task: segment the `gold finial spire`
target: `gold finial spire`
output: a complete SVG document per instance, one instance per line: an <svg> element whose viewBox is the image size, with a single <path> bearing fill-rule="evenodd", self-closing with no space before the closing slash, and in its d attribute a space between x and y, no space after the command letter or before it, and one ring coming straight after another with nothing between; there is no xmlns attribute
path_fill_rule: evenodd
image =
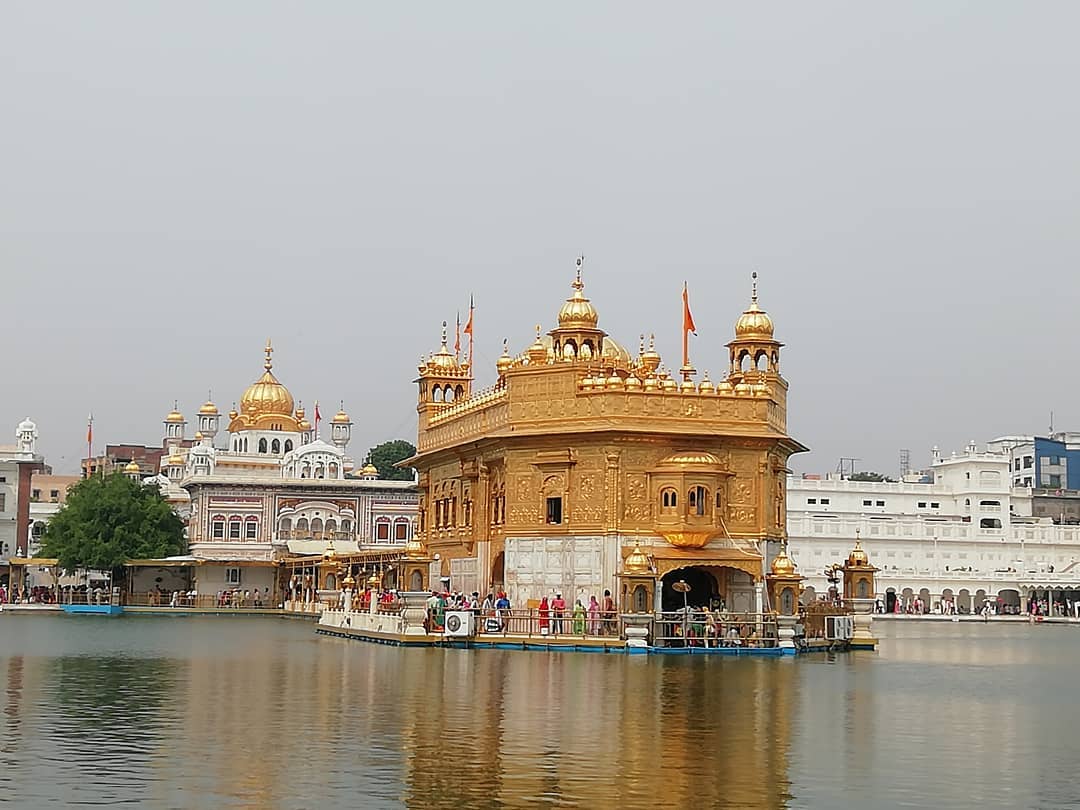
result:
<svg viewBox="0 0 1080 810"><path fill-rule="evenodd" d="M536 324L535 328L536 336L536 341L539 342L541 338L541 328L542 328L540 324Z"/></svg>
<svg viewBox="0 0 1080 810"><path fill-rule="evenodd" d="M642 332L639 337L639 355L643 355L645 351L645 336Z"/></svg>
<svg viewBox="0 0 1080 810"><path fill-rule="evenodd" d="M758 275L757 271L752 271L752 303L756 305L758 300L757 291L757 281Z"/></svg>
<svg viewBox="0 0 1080 810"><path fill-rule="evenodd" d="M584 259L584 255L579 255L576 260L576 274L575 281L571 284L575 289L580 291L583 287L583 283L581 279L581 275Z"/></svg>
<svg viewBox="0 0 1080 810"><path fill-rule="evenodd" d="M270 371L272 368L272 360L273 346L270 338L268 338L266 343L264 367L266 371Z"/></svg>
<svg viewBox="0 0 1080 810"><path fill-rule="evenodd" d="M442 332L441 339L443 348L447 346L447 321L443 319L442 324Z"/></svg>

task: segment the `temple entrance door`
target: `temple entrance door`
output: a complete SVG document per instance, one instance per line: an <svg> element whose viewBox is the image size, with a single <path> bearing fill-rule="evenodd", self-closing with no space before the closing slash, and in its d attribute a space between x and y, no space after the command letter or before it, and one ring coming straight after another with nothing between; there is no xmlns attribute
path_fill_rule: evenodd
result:
<svg viewBox="0 0 1080 810"><path fill-rule="evenodd" d="M686 594L686 603L693 607L707 605L720 597L718 584L713 574L705 568L689 567L669 572L662 578L661 601L663 611L675 611L684 607L684 595L673 588L673 584L681 580L685 581L690 587L690 591Z"/></svg>
<svg viewBox="0 0 1080 810"><path fill-rule="evenodd" d="M492 565L491 576L491 590L494 592L505 591L505 552L500 552L495 558Z"/></svg>

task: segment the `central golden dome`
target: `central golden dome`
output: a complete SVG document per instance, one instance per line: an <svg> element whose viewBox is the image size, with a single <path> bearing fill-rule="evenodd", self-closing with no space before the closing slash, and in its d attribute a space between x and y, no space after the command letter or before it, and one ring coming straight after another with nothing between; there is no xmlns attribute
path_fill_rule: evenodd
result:
<svg viewBox="0 0 1080 810"><path fill-rule="evenodd" d="M264 374L243 393L240 402L241 413L251 416L273 414L291 417L294 405L293 397L286 387L278 381L272 373L272 345L268 339L265 353Z"/></svg>
<svg viewBox="0 0 1080 810"><path fill-rule="evenodd" d="M572 285L574 292L565 302L559 312L558 321L560 328L595 329L598 322L598 313L588 298L583 295L583 283L581 279L581 269L582 261L580 257L577 261L577 275Z"/></svg>

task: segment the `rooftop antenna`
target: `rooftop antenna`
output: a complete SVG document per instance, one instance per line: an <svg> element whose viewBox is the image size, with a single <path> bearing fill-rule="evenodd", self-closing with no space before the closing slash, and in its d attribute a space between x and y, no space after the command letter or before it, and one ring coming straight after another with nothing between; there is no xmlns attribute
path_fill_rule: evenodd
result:
<svg viewBox="0 0 1080 810"><path fill-rule="evenodd" d="M901 449L899 453L900 476L899 480L903 481L905 476L910 472L910 449Z"/></svg>
<svg viewBox="0 0 1080 810"><path fill-rule="evenodd" d="M862 459L851 457L840 457L836 470L842 480L851 476L856 472L856 463Z"/></svg>
<svg viewBox="0 0 1080 810"><path fill-rule="evenodd" d="M1052 437L1054 430L1054 413L1052 408L1049 413L1049 432Z"/></svg>

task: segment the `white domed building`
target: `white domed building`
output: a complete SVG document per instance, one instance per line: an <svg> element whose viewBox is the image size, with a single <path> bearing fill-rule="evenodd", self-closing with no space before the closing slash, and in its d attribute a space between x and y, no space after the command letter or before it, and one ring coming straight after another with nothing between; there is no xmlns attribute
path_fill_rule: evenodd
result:
<svg viewBox="0 0 1080 810"><path fill-rule="evenodd" d="M414 482L381 480L374 468L365 467L362 475L351 476L355 463L346 454L353 422L343 408L329 420L329 441L323 439L305 411L273 373L272 344L267 341L263 374L243 392L238 403L228 412L226 434L219 439L222 414L209 398L197 411L195 441L187 448L186 419L176 406L164 419L166 451L158 474L142 480L159 486L188 524L189 556L172 560L134 560L133 592L193 588L201 594L215 594L224 588L267 589L280 602L275 573L281 561L307 555L319 559L330 545L338 555L390 552L404 547L415 533L418 496Z"/></svg>

